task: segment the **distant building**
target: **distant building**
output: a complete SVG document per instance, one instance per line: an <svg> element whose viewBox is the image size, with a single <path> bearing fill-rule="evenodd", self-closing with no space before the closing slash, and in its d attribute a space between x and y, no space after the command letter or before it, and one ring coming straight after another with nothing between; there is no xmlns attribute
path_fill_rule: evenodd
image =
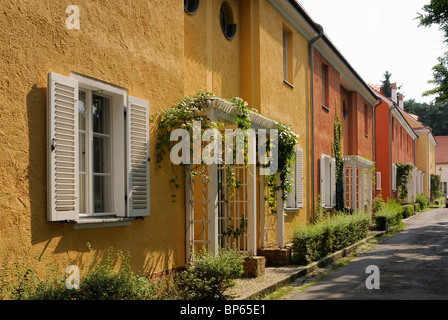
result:
<svg viewBox="0 0 448 320"><path fill-rule="evenodd" d="M436 148L436 173L441 176L442 191L445 196L447 195L448 175L448 136L436 136L435 138L438 144Z"/></svg>

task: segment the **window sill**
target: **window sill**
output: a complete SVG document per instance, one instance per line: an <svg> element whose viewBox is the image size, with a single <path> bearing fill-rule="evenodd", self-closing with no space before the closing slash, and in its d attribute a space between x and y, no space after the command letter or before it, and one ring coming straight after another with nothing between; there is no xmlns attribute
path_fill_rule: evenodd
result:
<svg viewBox="0 0 448 320"><path fill-rule="evenodd" d="M99 217L87 217L76 220L71 221L72 229L77 230L94 229L107 228L126 227L131 225L134 218L119 217L113 216L101 216L103 217L97 216Z"/></svg>
<svg viewBox="0 0 448 320"><path fill-rule="evenodd" d="M329 112L331 110L329 108L324 105L322 107L325 111Z"/></svg>
<svg viewBox="0 0 448 320"><path fill-rule="evenodd" d="M304 207L298 207L294 208L284 208L284 212L296 212L303 208Z"/></svg>
<svg viewBox="0 0 448 320"><path fill-rule="evenodd" d="M291 89L295 88L293 84L289 83L287 80L283 80L283 82L291 88L293 88Z"/></svg>

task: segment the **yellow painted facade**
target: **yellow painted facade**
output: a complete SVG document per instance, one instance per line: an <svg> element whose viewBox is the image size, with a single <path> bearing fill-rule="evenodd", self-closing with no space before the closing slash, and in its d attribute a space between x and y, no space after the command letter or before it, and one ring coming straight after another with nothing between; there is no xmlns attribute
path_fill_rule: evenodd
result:
<svg viewBox="0 0 448 320"><path fill-rule="evenodd" d="M415 164L418 169L423 171L425 174L423 181L423 193L428 200L430 199L430 189L431 179L430 181L431 174L436 174L435 150L437 144L431 131L431 128L425 127L418 121L414 117L404 112L403 113L405 117L408 122L418 135L416 142Z"/></svg>
<svg viewBox="0 0 448 320"><path fill-rule="evenodd" d="M110 247L131 252L131 265L135 270L155 273L185 265L185 193L182 187L178 193L176 203L171 202L170 181L172 172L168 159L159 172L153 160L151 164L151 216L133 221L129 227L73 230L68 223L47 222L47 178L46 103L47 73L52 72L68 77L73 72L128 90L129 95L149 101L150 114L168 109L185 96L204 90L224 98L241 97L265 116L292 126L293 130L300 135L299 145L304 151L304 205L301 210L286 213L285 240L290 242L292 225L309 221L311 208L310 185L311 178L309 151L310 146L309 119L309 70L308 41L266 0L227 0L233 12L237 30L235 38L230 41L224 37L220 26L219 11L222 1L218 0L201 1L198 11L192 15L185 12L181 1L113 1L103 2L81 0L76 3L80 10L80 29L67 29L67 1L19 1L5 5L0 22L1 33L0 68L2 75L0 82L0 248L0 258L17 259L24 256L48 259L64 267L72 263L81 267L90 262L89 243L100 257ZM292 77L287 85L283 80L282 32L286 29L291 33ZM156 154L154 128L151 128L150 156L155 159Z"/></svg>

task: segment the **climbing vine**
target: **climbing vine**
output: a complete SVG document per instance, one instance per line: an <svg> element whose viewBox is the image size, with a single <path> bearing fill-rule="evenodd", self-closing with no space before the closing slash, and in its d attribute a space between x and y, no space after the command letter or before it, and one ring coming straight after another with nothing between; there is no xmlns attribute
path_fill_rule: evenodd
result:
<svg viewBox="0 0 448 320"><path fill-rule="evenodd" d="M409 180L411 177L411 173L414 167L412 164L408 163L398 163L397 161L396 165L397 169L397 184L399 192L400 198L403 201L408 195L408 184Z"/></svg>
<svg viewBox="0 0 448 320"><path fill-rule="evenodd" d="M176 142L171 141L171 133L176 129L186 129L190 134L190 140L192 137L194 122L201 121L201 135L208 129L224 129L224 124L204 116L204 112L207 107L207 100L216 96L209 92L204 92L200 91L196 95L187 97L178 102L174 107L155 114L151 116L151 122L155 123L157 132L156 141L157 159L156 157L157 167L160 169L164 158L169 150L173 147ZM277 124L278 134L278 170L280 177L280 185L275 185L274 191L282 189L283 193L283 199L286 200L286 195L291 192L292 188L291 182L289 178L292 174L292 170L295 159L295 147L297 144L298 136L292 130L290 126L280 123ZM228 101L233 103L238 109L235 121L239 129L244 132L251 128L251 124L249 118L250 110L247 103L240 98L233 98ZM236 180L235 170L233 164L226 164L226 182L228 188L238 188L238 183ZM194 166L188 166L188 172L192 178L200 176L207 180L205 164L201 158L201 163ZM175 199L174 191L180 188L180 184L177 181L178 177L176 174L170 181L172 192L173 203ZM271 151L272 144L268 141L267 152ZM246 148L248 141L246 136L244 142ZM247 153L244 153L245 161L247 165ZM234 145L234 157L236 153L236 148ZM186 164L180 163L185 168ZM223 140L226 135L222 135Z"/></svg>
<svg viewBox="0 0 448 320"><path fill-rule="evenodd" d="M334 125L334 137L333 152L333 156L336 161L336 210L339 211L343 210L345 206L344 199L343 176L344 178L343 167L342 152L343 126L338 114L336 113Z"/></svg>

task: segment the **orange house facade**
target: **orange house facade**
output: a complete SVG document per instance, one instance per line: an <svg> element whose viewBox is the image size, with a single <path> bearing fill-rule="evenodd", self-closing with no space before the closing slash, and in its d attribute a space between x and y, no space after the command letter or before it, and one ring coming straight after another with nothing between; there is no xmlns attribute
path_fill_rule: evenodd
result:
<svg viewBox="0 0 448 320"><path fill-rule="evenodd" d="M381 101L381 103L376 110L376 147L377 155L376 194L380 196L385 200L398 198L398 194L396 182L396 163L409 163L415 165L415 148L418 137L416 133L407 121L403 114L403 96L399 96L399 102L397 105L397 96L395 87L393 87L392 97L388 98L383 95L380 87L371 85L372 89ZM418 189L410 195L417 193Z"/></svg>
<svg viewBox="0 0 448 320"><path fill-rule="evenodd" d="M342 143L342 159L344 163L343 194L345 207L354 210L370 210L373 195L372 170L374 163L374 107L377 103L377 99L368 86L337 50L332 45L329 39L324 36L315 43L313 50L312 77L313 88L311 93L313 100L312 104L313 112L313 132L314 178L314 195L316 203L319 198L322 206L327 210L333 210L336 206L336 161L333 152L334 138L334 125L337 115L342 123L343 138Z"/></svg>

